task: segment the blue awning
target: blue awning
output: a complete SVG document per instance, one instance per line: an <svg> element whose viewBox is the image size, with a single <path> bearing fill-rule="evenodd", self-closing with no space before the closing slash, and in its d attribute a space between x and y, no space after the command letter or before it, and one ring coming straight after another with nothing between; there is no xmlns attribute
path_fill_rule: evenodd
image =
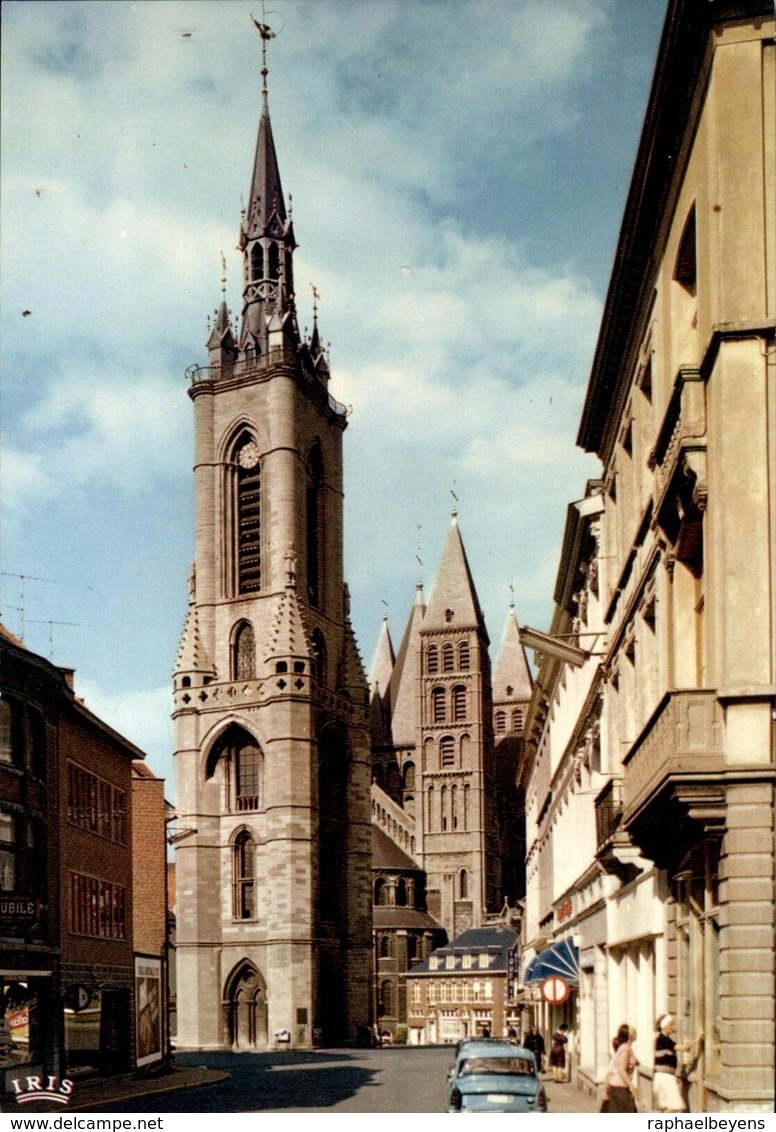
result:
<svg viewBox="0 0 776 1132"><path fill-rule="evenodd" d="M564 938L538 954L529 962L525 970L523 978L524 983L537 983L553 975L561 976L571 985L578 985L579 977L579 951L570 938Z"/></svg>

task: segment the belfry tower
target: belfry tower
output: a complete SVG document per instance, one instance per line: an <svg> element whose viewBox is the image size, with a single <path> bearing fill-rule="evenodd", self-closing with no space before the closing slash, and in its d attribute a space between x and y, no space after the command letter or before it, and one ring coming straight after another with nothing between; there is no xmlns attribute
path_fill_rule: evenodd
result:
<svg viewBox="0 0 776 1132"><path fill-rule="evenodd" d="M190 1048L305 1046L355 1041L358 1027L369 1024L371 961L370 763L366 681L351 628L343 568L343 436L346 412L328 393L329 371L314 312L312 336L303 340L297 324L293 279L294 229L284 199L268 110L265 25L257 25L263 40L262 105L249 198L239 227L244 273L241 326L233 330L224 298L207 342L208 364L188 370L195 417L195 558L190 579L189 605L174 673L176 815L178 1044Z"/></svg>

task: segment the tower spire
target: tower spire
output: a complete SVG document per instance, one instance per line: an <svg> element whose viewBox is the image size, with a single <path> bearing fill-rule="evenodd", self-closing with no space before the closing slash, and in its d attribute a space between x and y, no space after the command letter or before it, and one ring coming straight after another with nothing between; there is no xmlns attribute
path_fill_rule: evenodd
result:
<svg viewBox="0 0 776 1132"><path fill-rule="evenodd" d="M277 34L264 22L260 23L251 16L262 43L261 92L262 101L257 142L248 201L242 220L239 245L245 259L242 326L240 336L240 348L246 355L260 358L267 355L270 328L281 332L281 338L291 332L294 347L299 344L293 317L294 305L292 266L292 255L295 245L291 220L286 210L268 107L267 66L267 42Z"/></svg>

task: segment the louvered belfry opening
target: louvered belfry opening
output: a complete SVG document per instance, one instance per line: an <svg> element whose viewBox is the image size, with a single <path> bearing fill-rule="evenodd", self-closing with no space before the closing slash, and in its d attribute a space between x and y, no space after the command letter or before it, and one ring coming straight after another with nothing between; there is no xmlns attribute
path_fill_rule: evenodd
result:
<svg viewBox="0 0 776 1132"><path fill-rule="evenodd" d="M239 467L237 477L238 545L238 588L240 593L258 592L261 588L261 471L260 464L250 468Z"/></svg>

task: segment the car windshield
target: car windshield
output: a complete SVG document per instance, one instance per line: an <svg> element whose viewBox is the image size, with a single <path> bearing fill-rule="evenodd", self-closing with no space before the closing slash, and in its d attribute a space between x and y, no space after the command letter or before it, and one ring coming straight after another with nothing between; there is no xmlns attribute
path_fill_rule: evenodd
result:
<svg viewBox="0 0 776 1132"><path fill-rule="evenodd" d="M534 1066L532 1062L526 1059L518 1057L474 1057L467 1060L462 1064L459 1075L462 1077L475 1075L490 1074L534 1076Z"/></svg>

